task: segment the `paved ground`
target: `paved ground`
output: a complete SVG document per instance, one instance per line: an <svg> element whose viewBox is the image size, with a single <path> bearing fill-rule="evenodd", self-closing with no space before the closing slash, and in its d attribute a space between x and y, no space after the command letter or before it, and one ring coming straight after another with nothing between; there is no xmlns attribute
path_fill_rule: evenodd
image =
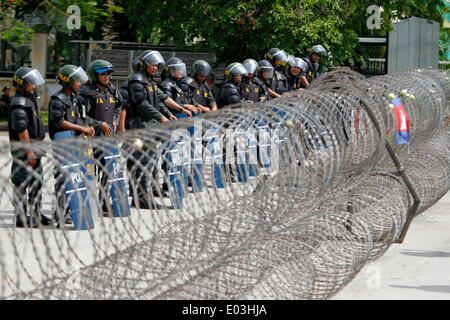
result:
<svg viewBox="0 0 450 320"><path fill-rule="evenodd" d="M402 299L414 300L418 299L431 300L450 300L450 191L438 202L414 219L402 244L393 244L385 254L371 263L367 264L349 284L331 299L348 300L384 299L391 300Z"/></svg>
<svg viewBox="0 0 450 320"><path fill-rule="evenodd" d="M378 259L366 265L350 283L331 299L337 300L374 299L436 299L445 300L450 299L450 193L447 193L440 201L426 211L415 218L410 227L403 244L393 244L385 254ZM84 247L85 243L76 236L72 247ZM7 132L0 132L0 142L5 143L7 139ZM87 245L85 252L90 251ZM129 219L137 219L135 215ZM106 225L102 228L109 229ZM142 222L134 224L137 225L142 224ZM5 231L10 229L1 229Z"/></svg>

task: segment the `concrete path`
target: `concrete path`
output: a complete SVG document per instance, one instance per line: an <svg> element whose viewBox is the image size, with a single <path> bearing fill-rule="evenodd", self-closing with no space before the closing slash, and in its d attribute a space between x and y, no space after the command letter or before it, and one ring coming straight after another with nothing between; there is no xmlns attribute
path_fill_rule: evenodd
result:
<svg viewBox="0 0 450 320"><path fill-rule="evenodd" d="M420 299L429 300L450 300L450 191L441 200L414 219L402 244L393 244L383 256L365 266L352 281L332 298L332 300L376 300L380 299L393 300L416 300Z"/></svg>

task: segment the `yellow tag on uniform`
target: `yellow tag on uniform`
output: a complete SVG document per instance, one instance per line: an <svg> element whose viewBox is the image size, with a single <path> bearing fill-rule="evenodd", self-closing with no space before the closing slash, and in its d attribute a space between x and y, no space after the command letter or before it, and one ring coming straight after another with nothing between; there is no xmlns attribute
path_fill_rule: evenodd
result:
<svg viewBox="0 0 450 320"><path fill-rule="evenodd" d="M37 116L36 110L34 110L34 115Z"/></svg>
<svg viewBox="0 0 450 320"><path fill-rule="evenodd" d="M156 92L158 88L156 84L154 85L154 89Z"/></svg>
<svg viewBox="0 0 450 320"><path fill-rule="evenodd" d="M75 111L72 111L72 117L75 117Z"/></svg>
<svg viewBox="0 0 450 320"><path fill-rule="evenodd" d="M149 92L153 92L153 87L149 87Z"/></svg>
<svg viewBox="0 0 450 320"><path fill-rule="evenodd" d="M200 90L197 90L197 95L200 95Z"/></svg>
<svg viewBox="0 0 450 320"><path fill-rule="evenodd" d="M81 114L79 113L78 112L78 117L81 118Z"/></svg>
<svg viewBox="0 0 450 320"><path fill-rule="evenodd" d="M310 76L312 76L312 72L310 70L309 75Z"/></svg>
<svg viewBox="0 0 450 320"><path fill-rule="evenodd" d="M115 103L115 99L112 97L110 97L110 103Z"/></svg>
<svg viewBox="0 0 450 320"><path fill-rule="evenodd" d="M259 88L255 88L255 92L259 92Z"/></svg>
<svg viewBox="0 0 450 320"><path fill-rule="evenodd" d="M296 84L294 84L294 90L296 88Z"/></svg>
<svg viewBox="0 0 450 320"><path fill-rule="evenodd" d="M181 94L177 93L177 97L180 97L180 95Z"/></svg>
<svg viewBox="0 0 450 320"><path fill-rule="evenodd" d="M249 92L248 86L246 89L246 92Z"/></svg>
<svg viewBox="0 0 450 320"><path fill-rule="evenodd" d="M103 100L99 97L98 99L97 97L97 103L99 104L103 104Z"/></svg>
<svg viewBox="0 0 450 320"><path fill-rule="evenodd" d="M206 98L208 97L208 93L206 91L204 94L205 99Z"/></svg>

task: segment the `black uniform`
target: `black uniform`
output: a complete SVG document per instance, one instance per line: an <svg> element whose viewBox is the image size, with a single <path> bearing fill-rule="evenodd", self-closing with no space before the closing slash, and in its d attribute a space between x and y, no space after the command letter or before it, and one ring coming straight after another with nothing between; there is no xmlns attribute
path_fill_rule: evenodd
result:
<svg viewBox="0 0 450 320"><path fill-rule="evenodd" d="M147 126L152 127L155 123L159 123L162 116L168 117L172 114L163 103L168 97L157 85L157 84L153 77L144 71L140 71L132 75L132 76L129 80L129 100L131 108L132 117L130 119L130 128L135 129L142 128Z"/></svg>
<svg viewBox="0 0 450 320"><path fill-rule="evenodd" d="M254 77L250 83L250 81L247 77L243 77L242 81L239 86L240 87L243 100L248 101L259 102L261 97L266 97L265 92L262 81L258 78Z"/></svg>
<svg viewBox="0 0 450 320"><path fill-rule="evenodd" d="M80 94L86 107L86 116L85 120L86 124L95 128L97 137L102 135L102 126L104 122L110 125L117 122L118 119L123 106L122 102L123 100L118 90L110 83L103 91L94 84L89 84L82 87L80 91ZM107 186L108 174L105 168L105 162L103 150L102 148L94 148L94 157L96 161L99 179L103 190L99 190L99 199L102 204L102 209L105 214L107 214L108 210L105 197L107 194L108 187ZM97 165L99 161L101 165Z"/></svg>
<svg viewBox="0 0 450 320"><path fill-rule="evenodd" d="M120 90L120 94L122 97L123 102L122 100L123 107L121 108L126 110L125 129L128 130L130 129L129 120L131 116L130 100L129 91L129 80L126 80L121 86Z"/></svg>
<svg viewBox="0 0 450 320"><path fill-rule="evenodd" d="M287 81L287 85L288 91L291 91L299 89L301 86L300 76L295 76L291 74L289 70L286 73Z"/></svg>
<svg viewBox="0 0 450 320"><path fill-rule="evenodd" d="M76 125L85 126L85 120L82 118L83 108L80 98L74 92L69 96L63 87L63 89L51 96L49 104L49 117L48 122L50 139L54 139L55 133L68 130L66 129L61 129L60 127L64 120ZM69 211L68 204L65 197L65 191L63 187L64 182L62 173L57 164L54 171L55 185L55 194L59 210L67 214ZM74 131L74 135L80 135L83 133L79 131ZM58 216L56 213L55 216L58 220Z"/></svg>
<svg viewBox="0 0 450 320"><path fill-rule="evenodd" d="M64 131L67 129L61 129L60 127L63 121L67 121L71 123L76 124L81 126L85 126L85 122L82 116L83 110L82 103L78 96L74 92L69 97L64 89L62 89L53 95L50 100L49 105L49 119L48 123L49 127L49 133L50 139L54 139L54 134L58 132ZM82 133L78 131L74 131L76 136Z"/></svg>
<svg viewBox="0 0 450 320"><path fill-rule="evenodd" d="M275 92L281 95L288 91L287 78L285 72L281 70L275 70L269 86L270 89Z"/></svg>
<svg viewBox="0 0 450 320"><path fill-rule="evenodd" d="M192 99L192 104L196 107L200 105L211 108L213 105L217 105L216 99L210 87L206 82L199 83L197 79L187 76L182 79L181 83L181 87L185 93L186 96Z"/></svg>
<svg viewBox="0 0 450 320"><path fill-rule="evenodd" d="M105 122L111 125L118 120L121 111L123 106L123 100L119 91L110 83L104 90L99 89L95 84L89 84L82 87L80 91L80 95L86 108L86 124L95 128L96 134L98 137L102 132L101 128L104 121Z"/></svg>
<svg viewBox="0 0 450 320"><path fill-rule="evenodd" d="M236 84L232 81L226 81L220 86L218 96L217 102L218 104L218 108L221 108L228 105L236 103L244 99L243 98L243 97L240 86Z"/></svg>
<svg viewBox="0 0 450 320"><path fill-rule="evenodd" d="M186 104L193 104L191 98L190 100L188 94L185 94L184 90L181 87L182 83L180 82L183 80L177 80L174 78L170 76L169 76L165 78L165 79L160 85L162 91L175 101L178 104L182 107Z"/></svg>
<svg viewBox="0 0 450 320"><path fill-rule="evenodd" d="M317 78L317 72L313 62L312 62L310 58L303 58L303 60L307 63L308 67L306 70L303 70L301 75L306 77L306 78L309 84L310 83L315 79ZM303 88L304 88L303 84L302 87Z"/></svg>
<svg viewBox="0 0 450 320"><path fill-rule="evenodd" d="M268 88L269 88L271 83L271 79L265 80L260 77L257 78L260 80L261 90L263 90L267 101L274 99L269 93Z"/></svg>
<svg viewBox="0 0 450 320"><path fill-rule="evenodd" d="M129 100L131 113L130 122L130 128L135 129L151 127L160 122L161 116L170 117L171 113L163 103L170 97L158 87L153 77L144 71L139 71L130 77L128 86L130 95ZM156 204L148 202L148 195L152 190L152 186L148 186L145 172L142 168L147 166L149 162L148 154L151 152L147 147L143 147L142 150L134 150L132 156L127 161L127 168L131 174L130 185L130 190L133 199L132 204L141 208L155 208ZM156 171L153 170L151 174L156 180Z"/></svg>
<svg viewBox="0 0 450 320"><path fill-rule="evenodd" d="M44 125L40 116L40 109L35 95L22 95L17 91L15 96L11 99L8 110L8 124L9 138L11 146L11 152L13 159L11 170L11 182L15 185L13 199L13 204L15 209L16 215L25 214L27 207L27 201L30 206L32 211L32 216L40 216L41 212L41 202L42 196L41 192L43 179L41 159L44 154L34 151L37 160L36 165L32 168L33 174L29 173L27 169L27 149L13 145L12 143L19 141L19 134L27 129L31 144L36 141L42 141L45 137L45 132ZM26 194L28 188L28 198ZM24 198L28 200L23 201Z"/></svg>
<svg viewBox="0 0 450 320"><path fill-rule="evenodd" d="M10 100L11 100L10 96L6 94L3 94L0 98L0 102L2 102L0 105L0 117L7 116L7 112Z"/></svg>

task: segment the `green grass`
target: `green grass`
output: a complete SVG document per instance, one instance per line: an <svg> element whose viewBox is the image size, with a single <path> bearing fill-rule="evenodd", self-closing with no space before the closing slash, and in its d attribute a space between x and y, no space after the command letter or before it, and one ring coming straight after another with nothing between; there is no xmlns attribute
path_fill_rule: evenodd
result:
<svg viewBox="0 0 450 320"><path fill-rule="evenodd" d="M41 110L41 117L43 121L44 125L48 125L48 110ZM6 126L7 122L7 118L0 118L0 124L5 124Z"/></svg>

